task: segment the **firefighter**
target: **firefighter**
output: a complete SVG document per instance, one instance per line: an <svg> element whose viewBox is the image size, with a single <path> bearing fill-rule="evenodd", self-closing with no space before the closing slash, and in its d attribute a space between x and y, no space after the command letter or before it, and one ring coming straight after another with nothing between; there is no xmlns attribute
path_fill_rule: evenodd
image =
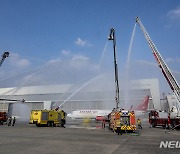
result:
<svg viewBox="0 0 180 154"><path fill-rule="evenodd" d="M103 117L102 122L102 129L105 129L105 119Z"/></svg>
<svg viewBox="0 0 180 154"><path fill-rule="evenodd" d="M122 126L120 119L116 119L115 122L115 127L116 125L118 135L121 134L122 135L121 125Z"/></svg>
<svg viewBox="0 0 180 154"><path fill-rule="evenodd" d="M14 127L16 120L16 118L14 116L13 121L12 127L13 125Z"/></svg>
<svg viewBox="0 0 180 154"><path fill-rule="evenodd" d="M8 120L8 126L11 126L12 118L11 116Z"/></svg>
<svg viewBox="0 0 180 154"><path fill-rule="evenodd" d="M66 127L64 126L66 122L65 118L66 114L62 109L63 117L61 120L61 127L65 127L64 128Z"/></svg>
<svg viewBox="0 0 180 154"><path fill-rule="evenodd" d="M64 124L65 126L65 118L64 118L62 119L61 120L61 127L65 128Z"/></svg>
<svg viewBox="0 0 180 154"><path fill-rule="evenodd" d="M138 129L142 129L141 122L139 118L137 120L138 125Z"/></svg>

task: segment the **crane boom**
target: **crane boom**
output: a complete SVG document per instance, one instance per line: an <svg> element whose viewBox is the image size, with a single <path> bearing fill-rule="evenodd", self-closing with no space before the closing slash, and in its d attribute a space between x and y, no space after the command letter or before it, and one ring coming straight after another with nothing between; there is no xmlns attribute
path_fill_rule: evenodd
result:
<svg viewBox="0 0 180 154"><path fill-rule="evenodd" d="M116 92L116 98L115 96L116 102L116 107L118 110L120 101L119 96L119 90L118 75L118 67L116 57L116 42L115 33L115 29L113 28L110 29L110 34L108 38L108 40L112 40L113 42L114 56L114 62L115 74L115 78Z"/></svg>
<svg viewBox="0 0 180 154"><path fill-rule="evenodd" d="M174 93L176 96L178 101L180 102L180 87L178 83L173 75L167 65L158 51L155 45L149 35L142 23L139 17L136 17L136 21L139 25L149 45L156 60L163 74L171 89Z"/></svg>
<svg viewBox="0 0 180 154"><path fill-rule="evenodd" d="M9 56L9 52L4 52L0 61L0 68L5 59L6 58Z"/></svg>
<svg viewBox="0 0 180 154"><path fill-rule="evenodd" d="M0 61L0 68L2 64L7 57L9 57L9 52L4 52ZM8 99L6 99L0 98L0 101L19 101L24 103L26 101L24 99L22 100Z"/></svg>

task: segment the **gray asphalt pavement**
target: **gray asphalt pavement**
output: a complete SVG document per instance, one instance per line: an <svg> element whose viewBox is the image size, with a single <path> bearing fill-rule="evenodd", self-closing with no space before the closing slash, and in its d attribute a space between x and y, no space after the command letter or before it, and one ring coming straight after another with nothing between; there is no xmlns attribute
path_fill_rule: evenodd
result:
<svg viewBox="0 0 180 154"><path fill-rule="evenodd" d="M133 134L128 134L118 135L114 133L107 128L103 130L100 123L99 124L94 122L90 124L82 124L75 122L73 122L66 125L66 128L56 127L36 127L35 125L23 124L16 124L14 127L5 125L0 126L0 153L7 154L26 154L38 154L36 153L45 154L54 154L58 153L67 154L102 154L115 154L120 153L131 154L129 153L137 154L141 154L165 153L169 154L176 153L176 154L180 153L180 149L173 149L159 148L161 141L180 141L180 131L168 131L164 129L160 128L151 128L147 125L143 126L143 130L138 130Z"/></svg>

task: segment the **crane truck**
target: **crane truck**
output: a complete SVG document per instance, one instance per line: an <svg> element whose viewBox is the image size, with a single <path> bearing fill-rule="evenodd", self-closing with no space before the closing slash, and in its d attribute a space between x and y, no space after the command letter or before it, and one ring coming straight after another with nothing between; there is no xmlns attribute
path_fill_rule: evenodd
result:
<svg viewBox="0 0 180 154"><path fill-rule="evenodd" d="M149 45L150 49L151 49L156 61L157 61L158 65L162 72L168 84L173 92L175 97L176 97L177 101L176 105L171 107L168 112L163 112L155 110L150 111L149 116L149 123L154 127L158 126L169 127L173 128L179 126L180 124L180 87L178 83L173 75L165 62L160 54L152 40L149 35L142 23L139 17L136 17L136 21L140 27Z"/></svg>
<svg viewBox="0 0 180 154"><path fill-rule="evenodd" d="M134 111L126 111L119 108L119 102L120 104L119 95L119 91L118 74L118 67L116 57L116 42L115 33L115 29L111 28L113 29L110 29L110 34L108 39L113 41L114 57L114 64L115 78L116 94L115 98L116 104L116 109L115 107L109 115L108 114L109 129L114 131L115 132L119 134L119 131L132 131L136 130L136 126L135 115Z"/></svg>

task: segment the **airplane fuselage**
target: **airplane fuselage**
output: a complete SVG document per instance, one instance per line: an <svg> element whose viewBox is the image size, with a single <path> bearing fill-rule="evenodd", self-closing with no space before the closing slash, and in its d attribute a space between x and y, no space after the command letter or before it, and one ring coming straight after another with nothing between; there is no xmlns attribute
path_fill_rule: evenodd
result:
<svg viewBox="0 0 180 154"><path fill-rule="evenodd" d="M96 119L97 116L106 116L112 111L110 110L75 110L77 111L73 111L67 115L69 117L73 119L82 119L87 118L92 119Z"/></svg>

